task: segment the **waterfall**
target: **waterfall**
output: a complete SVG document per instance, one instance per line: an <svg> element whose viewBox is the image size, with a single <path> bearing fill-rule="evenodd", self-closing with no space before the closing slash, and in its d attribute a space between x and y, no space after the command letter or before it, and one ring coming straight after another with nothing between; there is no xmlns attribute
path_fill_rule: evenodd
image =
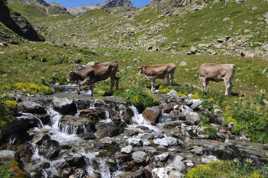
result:
<svg viewBox="0 0 268 178"><path fill-rule="evenodd" d="M134 106L130 106L130 108L132 111L134 115L132 118L132 122L138 125L138 126L142 126L146 127L150 130L155 131L153 132L159 133L161 132L159 128L155 126L151 125L151 123L146 120L141 113L140 115L136 107Z"/></svg>
<svg viewBox="0 0 268 178"><path fill-rule="evenodd" d="M39 124L38 126L39 128L43 128L44 126L42 122L39 118L34 115L30 113L19 113L23 115L20 116L16 118L19 119L26 119L33 118L37 120Z"/></svg>
<svg viewBox="0 0 268 178"><path fill-rule="evenodd" d="M106 160L104 159L100 159L99 162L99 168L101 176L101 178L111 178L111 173L109 168L106 163Z"/></svg>
<svg viewBox="0 0 268 178"><path fill-rule="evenodd" d="M58 130L59 130L59 124L60 120L62 117L62 115L58 112L56 111L51 107L48 108L48 113L50 116L52 124L52 128Z"/></svg>

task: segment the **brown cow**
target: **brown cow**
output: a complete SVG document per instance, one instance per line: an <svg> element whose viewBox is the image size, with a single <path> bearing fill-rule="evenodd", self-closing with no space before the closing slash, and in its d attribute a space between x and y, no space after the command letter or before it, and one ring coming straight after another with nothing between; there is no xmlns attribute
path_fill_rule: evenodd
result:
<svg viewBox="0 0 268 178"><path fill-rule="evenodd" d="M119 81L119 77L116 76L116 75L118 71L118 63L114 62L106 62L104 63L96 63L93 65L85 65L81 67L77 70L70 72L69 77L70 81L77 82L79 87L78 88L78 93L80 93L80 86L86 83L89 85L91 92L92 97L93 95L94 86L97 82L111 78L111 86L110 91L112 92L114 88L115 85L117 90L118 89Z"/></svg>
<svg viewBox="0 0 268 178"><path fill-rule="evenodd" d="M235 70L235 65L233 64L215 64L209 63L207 64L202 64L199 69L199 77L203 87L203 90L206 94L208 89L207 88L209 81L216 81L214 82L224 81L225 85L225 94L226 96L230 96L231 94L232 84L232 80L234 76Z"/></svg>
<svg viewBox="0 0 268 178"><path fill-rule="evenodd" d="M151 91L154 92L155 90L155 85L156 79L164 79L166 83L166 84L171 85L169 84L174 84L174 74L176 69L176 65L171 63L169 64L165 64L149 65L145 65L140 67L139 69L141 74L144 74L150 81L151 79Z"/></svg>

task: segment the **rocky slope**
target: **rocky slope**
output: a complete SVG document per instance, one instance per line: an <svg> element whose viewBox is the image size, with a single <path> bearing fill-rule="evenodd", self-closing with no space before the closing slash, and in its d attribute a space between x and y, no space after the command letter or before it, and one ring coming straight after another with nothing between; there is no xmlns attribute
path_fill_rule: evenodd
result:
<svg viewBox="0 0 268 178"><path fill-rule="evenodd" d="M207 3L196 1L189 5L185 6L175 6L171 8L164 8L158 11L155 5L136 10L126 11L106 11L101 9L89 11L78 18L58 19L47 19L44 23L42 21L35 23L45 29L44 33L49 40L61 45L65 44L83 47L96 48L100 47L109 48L117 48L134 50L139 49L155 51L167 51L176 54L203 54L214 55L218 54L223 55L240 55L242 52L246 56L267 56L268 24L267 26L266 17L268 2L259 0L250 0L240 3L229 1L226 7L222 1L215 1Z"/></svg>
<svg viewBox="0 0 268 178"><path fill-rule="evenodd" d="M232 135L232 124L227 127L223 125L224 119L219 110L208 111L202 104L202 100L195 100L190 97L178 97L174 91L160 97L160 104L146 109L141 115L136 108L123 100L115 97L105 97L101 99L90 98L83 94L79 96L69 88L65 86L66 91L62 93L57 93L51 96L38 96L28 97L17 93L13 97L20 101L14 112L17 120L3 130L1 134L1 149L8 149L0 152L11 153L9 159L15 158L30 177L38 178L49 177L72 177L81 178L90 177L113 178L129 177L162 178L167 177L182 178L187 170L199 164L219 160L250 160L256 167L268 163L267 145L250 143L243 135ZM204 116L208 116L207 126L203 126Z"/></svg>
<svg viewBox="0 0 268 178"><path fill-rule="evenodd" d="M45 2L47 1L41 0L7 0L10 5L17 6L25 6L34 7L47 15L65 14L68 13L67 9L62 6L61 6L58 4L50 3L52 4Z"/></svg>
<svg viewBox="0 0 268 178"><path fill-rule="evenodd" d="M42 41L45 39L41 36L40 36L30 23L22 16L18 13L10 11L8 7L6 6L6 2L4 1L0 1L0 12L1 10L0 18L0 22L8 28L17 34L29 40L34 41ZM5 34L2 34L4 35L0 38L4 40L5 38Z"/></svg>
<svg viewBox="0 0 268 178"><path fill-rule="evenodd" d="M110 8L119 7L132 8L133 6L132 2L129 0L106 0L105 4L102 6L105 8Z"/></svg>

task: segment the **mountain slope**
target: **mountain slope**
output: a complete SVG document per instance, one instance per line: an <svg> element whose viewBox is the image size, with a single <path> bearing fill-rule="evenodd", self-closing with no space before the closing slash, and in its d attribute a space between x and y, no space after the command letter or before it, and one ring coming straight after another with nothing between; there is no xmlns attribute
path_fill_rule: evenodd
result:
<svg viewBox="0 0 268 178"><path fill-rule="evenodd" d="M9 34L14 37L14 35L10 33L10 30L12 30L12 31L26 39L34 41L42 41L44 40L42 36L40 36L37 32L27 20L28 19L26 19L18 13L10 11L8 7L6 5L4 1L0 1L0 12L1 10L0 18L0 22L2 23L1 27L2 35L1 39L6 39L6 36L7 38ZM7 35L5 35L5 32L7 32ZM9 29L11 29L9 30L7 30L6 27Z"/></svg>
<svg viewBox="0 0 268 178"><path fill-rule="evenodd" d="M177 53L181 51L186 52L193 46L201 49L196 49L194 53L225 54L237 54L241 51L254 50L262 50L262 46L268 41L268 26L263 15L268 11L268 2L260 0L249 0L241 4L231 1L225 7L223 2L211 3L199 6L196 4L184 7L177 7L168 13L164 11L159 13L155 7L150 6L140 10L122 11L109 11L101 9L92 10L80 17L56 20L51 18L36 23L45 29L44 33L47 38L58 44L67 44L91 48L97 47L135 49L165 50ZM224 44L218 44L219 39L226 37L228 40L223 41ZM210 52L207 46L211 46ZM234 48L238 49L235 52Z"/></svg>

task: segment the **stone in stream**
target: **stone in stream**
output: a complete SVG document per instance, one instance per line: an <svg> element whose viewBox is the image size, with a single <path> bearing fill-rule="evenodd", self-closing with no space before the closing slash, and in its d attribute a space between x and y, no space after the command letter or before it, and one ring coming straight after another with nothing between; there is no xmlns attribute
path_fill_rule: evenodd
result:
<svg viewBox="0 0 268 178"><path fill-rule="evenodd" d="M155 156L155 161L162 161L163 162L167 160L169 156L169 153L167 152L165 152L159 155Z"/></svg>
<svg viewBox="0 0 268 178"><path fill-rule="evenodd" d="M175 146L179 144L178 140L176 138L172 137L163 137L165 138L160 138L154 139L154 144L155 144L167 147L171 146Z"/></svg>
<svg viewBox="0 0 268 178"><path fill-rule="evenodd" d="M53 97L53 102L52 100L53 106L53 108L60 113L64 115L73 115L77 113L77 108L74 102L75 101L69 100L71 99L65 98Z"/></svg>
<svg viewBox="0 0 268 178"><path fill-rule="evenodd" d="M155 107L148 107L144 110L142 114L144 118L152 124L156 124L158 119L160 115L160 110L158 106L153 106Z"/></svg>
<svg viewBox="0 0 268 178"><path fill-rule="evenodd" d="M39 154L44 156L45 157L49 159L52 159L57 157L61 149L60 144L56 141L51 139L50 136L46 135L41 139L41 140L36 143L38 146L38 150Z"/></svg>
<svg viewBox="0 0 268 178"><path fill-rule="evenodd" d="M98 119L96 118L89 118L73 116L67 115L62 118L59 124L60 130L65 133L70 134L77 134L82 137L85 137L92 136L96 130L95 126L98 121Z"/></svg>
<svg viewBox="0 0 268 178"><path fill-rule="evenodd" d="M41 104L31 101L24 101L18 104L18 110L25 113L40 114L46 114L46 110L45 109Z"/></svg>
<svg viewBox="0 0 268 178"><path fill-rule="evenodd" d="M121 152L124 153L128 154L132 152L133 147L130 145L127 146L122 148L121 147Z"/></svg>
<svg viewBox="0 0 268 178"><path fill-rule="evenodd" d="M125 127L122 123L118 122L120 123L108 122L109 123L105 122L98 122L96 125L96 132L95 134L97 138L109 137L113 137L118 135L122 133L124 131L124 127Z"/></svg>
<svg viewBox="0 0 268 178"><path fill-rule="evenodd" d="M141 163L145 162L147 158L147 154L145 152L141 151L135 151L137 152L133 152L132 155L132 159L137 163Z"/></svg>

